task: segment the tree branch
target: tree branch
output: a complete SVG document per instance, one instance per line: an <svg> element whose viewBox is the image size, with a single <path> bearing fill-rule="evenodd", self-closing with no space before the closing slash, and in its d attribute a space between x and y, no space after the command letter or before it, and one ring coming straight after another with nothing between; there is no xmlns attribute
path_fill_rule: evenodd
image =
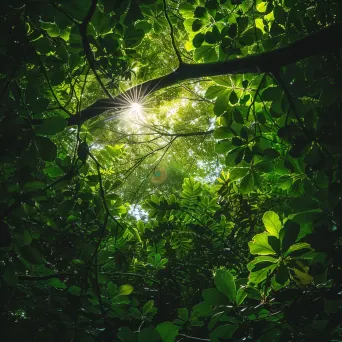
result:
<svg viewBox="0 0 342 342"><path fill-rule="evenodd" d="M180 53L177 48L175 41L174 34L174 30L171 22L167 12L166 4L166 0L163 0L164 10L165 17L167 21L170 28L170 32L171 40L172 45L175 52L176 53L179 64L179 65L183 64L182 59Z"/></svg>
<svg viewBox="0 0 342 342"><path fill-rule="evenodd" d="M302 39L296 41L285 47L254 55L223 62L195 64L181 64L177 70L167 75L145 82L130 89L126 92L112 99L108 98L98 100L81 112L82 122L95 117L109 110L120 109L125 101L125 97L127 93L149 94L156 91L176 84L185 80L205 77L209 77L227 74L264 73L272 73L282 67L326 51L337 49L342 47L342 40L335 37L342 36L342 23L327 27ZM75 125L79 123L79 116L73 116L68 121L68 125Z"/></svg>

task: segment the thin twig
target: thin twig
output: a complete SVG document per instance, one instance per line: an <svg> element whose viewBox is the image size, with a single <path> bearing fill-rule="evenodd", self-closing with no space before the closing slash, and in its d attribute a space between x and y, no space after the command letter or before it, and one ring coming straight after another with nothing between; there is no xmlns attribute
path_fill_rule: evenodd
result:
<svg viewBox="0 0 342 342"><path fill-rule="evenodd" d="M174 30L171 22L167 12L166 4L166 0L163 0L164 7L164 11L165 17L167 21L170 28L171 42L174 50L177 56L178 61L179 65L182 65L183 63L181 56L177 48L175 41L174 34Z"/></svg>

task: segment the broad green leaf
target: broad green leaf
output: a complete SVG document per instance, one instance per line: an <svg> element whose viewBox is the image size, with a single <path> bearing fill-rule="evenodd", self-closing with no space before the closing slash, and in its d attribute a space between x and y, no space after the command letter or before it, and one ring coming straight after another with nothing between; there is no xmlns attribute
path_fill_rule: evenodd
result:
<svg viewBox="0 0 342 342"><path fill-rule="evenodd" d="M195 48L197 48L201 47L205 39L205 35L202 33L198 33L198 35L197 33L193 39L192 43Z"/></svg>
<svg viewBox="0 0 342 342"><path fill-rule="evenodd" d="M252 260L247 266L247 267L249 271L254 271L252 270L257 269L256 267L257 265L259 270L260 269L269 266L278 262L278 259L268 256L259 256ZM261 266L258 265L262 264L261 265Z"/></svg>
<svg viewBox="0 0 342 342"><path fill-rule="evenodd" d="M48 167L43 170L49 177L54 178L59 177L63 175L64 175L64 171L60 168L57 166L51 166L53 167Z"/></svg>
<svg viewBox="0 0 342 342"><path fill-rule="evenodd" d="M138 335L138 342L158 342L161 340L160 336L153 327L149 327L141 330Z"/></svg>
<svg viewBox="0 0 342 342"><path fill-rule="evenodd" d="M282 225L280 221L279 217L275 212L271 211L268 211L264 213L262 220L264 224L266 229L272 236L279 237L279 233L282 228Z"/></svg>
<svg viewBox="0 0 342 342"><path fill-rule="evenodd" d="M124 296L131 294L133 290L133 287L130 285L121 285L118 290L118 295L126 295Z"/></svg>
<svg viewBox="0 0 342 342"><path fill-rule="evenodd" d="M54 278L47 280L47 284L52 287L59 289L63 289L67 288L67 285L59 279L57 278Z"/></svg>
<svg viewBox="0 0 342 342"><path fill-rule="evenodd" d="M265 89L262 94L262 99L265 101L278 101L280 102L283 97L283 93L281 89L277 87L269 87Z"/></svg>
<svg viewBox="0 0 342 342"><path fill-rule="evenodd" d="M240 100L239 99L235 91L234 90L230 93L229 100L232 105L238 104L236 103Z"/></svg>
<svg viewBox="0 0 342 342"><path fill-rule="evenodd" d="M25 191L36 191L44 188L45 187L45 183L40 181L29 181L24 184L23 189Z"/></svg>
<svg viewBox="0 0 342 342"><path fill-rule="evenodd" d="M259 269L261 270L251 272L249 276L249 282L257 285L258 284L268 278L272 275L277 266L276 264L269 264L269 266Z"/></svg>
<svg viewBox="0 0 342 342"><path fill-rule="evenodd" d="M204 317L208 317L212 315L213 313L213 311L210 305L205 302L200 302L202 303L197 304L192 308L192 312L191 316L198 317L196 318Z"/></svg>
<svg viewBox="0 0 342 342"><path fill-rule="evenodd" d="M215 329L210 335L210 342L220 342L220 341L232 338L232 337L234 333L238 327L238 325L226 324L224 325L222 325Z"/></svg>
<svg viewBox="0 0 342 342"><path fill-rule="evenodd" d="M306 272L303 272L303 271L296 268L292 271L294 271L294 277L299 280L300 283L304 285L308 285L309 284L313 281L313 277Z"/></svg>
<svg viewBox="0 0 342 342"><path fill-rule="evenodd" d="M36 136L35 139L36 145L41 158L45 161L54 161L57 156L57 146L48 138L40 136Z"/></svg>
<svg viewBox="0 0 342 342"><path fill-rule="evenodd" d="M252 173L248 172L241 180L240 185L240 192L243 194L247 194L251 192L253 190L254 186L254 179Z"/></svg>
<svg viewBox="0 0 342 342"><path fill-rule="evenodd" d="M225 126L222 126L215 129L214 134L214 138L217 139L223 139L232 137L234 135L229 127Z"/></svg>
<svg viewBox="0 0 342 342"><path fill-rule="evenodd" d="M126 48L133 48L137 47L141 43L143 39L145 34L143 30L131 27L125 32L124 39L124 43Z"/></svg>
<svg viewBox="0 0 342 342"><path fill-rule="evenodd" d="M215 86L210 86L207 90L205 94L205 97L209 99L214 99L218 97L218 96L223 94L227 92L227 88L222 86L214 85Z"/></svg>
<svg viewBox="0 0 342 342"><path fill-rule="evenodd" d="M178 310L177 308L178 316L178 317L182 319L183 321L187 321L189 317L189 313L188 309L184 308L179 308Z"/></svg>
<svg viewBox="0 0 342 342"><path fill-rule="evenodd" d="M68 288L68 290L71 294L76 296L80 296L82 291L81 292L81 288L78 286L72 286Z"/></svg>
<svg viewBox="0 0 342 342"><path fill-rule="evenodd" d="M230 172L230 178L232 181L240 179L246 176L250 169L249 167L234 167Z"/></svg>
<svg viewBox="0 0 342 342"><path fill-rule="evenodd" d="M193 22L192 27L192 31L196 32L200 30L204 24L204 22L202 20L198 19L197 19Z"/></svg>
<svg viewBox="0 0 342 342"><path fill-rule="evenodd" d="M256 9L260 12L262 13L266 11L268 3L266 2L260 2L256 5Z"/></svg>
<svg viewBox="0 0 342 342"><path fill-rule="evenodd" d="M280 237L282 249L282 252L285 253L290 247L290 246L294 244L299 234L300 230L300 225L290 220L287 220L285 224L283 229L280 232Z"/></svg>
<svg viewBox="0 0 342 342"><path fill-rule="evenodd" d="M143 307L143 314L145 315L151 311L151 310L154 306L154 302L153 300L149 300L151 301L146 302L144 306Z"/></svg>
<svg viewBox="0 0 342 342"><path fill-rule="evenodd" d="M172 323L168 321L167 321L157 325L157 327L155 329L159 334L161 337L163 342L173 342L178 334L178 327Z"/></svg>
<svg viewBox="0 0 342 342"><path fill-rule="evenodd" d="M206 63L209 63L216 62L218 58L215 48L215 46L206 45L202 45L201 47L195 49L194 52L194 59L197 63L198 62L202 60Z"/></svg>
<svg viewBox="0 0 342 342"><path fill-rule="evenodd" d="M247 296L247 294L245 290L243 289L245 288L241 288L237 291L236 300L236 304L237 306L241 305Z"/></svg>
<svg viewBox="0 0 342 342"><path fill-rule="evenodd" d="M217 270L214 277L214 281L217 289L227 297L230 301L234 301L236 296L236 287L235 283L234 278L230 272L225 270Z"/></svg>
<svg viewBox="0 0 342 342"><path fill-rule="evenodd" d="M122 327L120 328L119 329L118 336L120 340L120 341L125 342L132 342L136 341L136 336L130 328L126 327Z"/></svg>
<svg viewBox="0 0 342 342"><path fill-rule="evenodd" d="M311 197L305 196L301 196L291 200L289 204L290 204L291 208L292 208L298 212L304 212L312 210L317 209L320 207L320 203L318 201Z"/></svg>
<svg viewBox="0 0 342 342"><path fill-rule="evenodd" d="M185 18L192 18L194 16L194 12L195 8L192 4L186 2L179 4L179 9L178 9L181 15Z"/></svg>
<svg viewBox="0 0 342 342"><path fill-rule="evenodd" d="M274 279L272 282L272 287L276 290L280 290L278 289L282 288L288 284L289 280L289 272L287 268L284 264L281 264L277 269L276 273L275 274Z"/></svg>
<svg viewBox="0 0 342 342"><path fill-rule="evenodd" d="M315 256L311 253L313 250L310 245L310 244L303 242L302 242L291 245L285 254L285 256L289 256L293 259L309 258L313 258Z"/></svg>
<svg viewBox="0 0 342 342"><path fill-rule="evenodd" d="M215 102L214 109L214 113L218 116L224 113L228 106L229 97L227 93L222 93L224 94L219 95L216 100Z"/></svg>
<svg viewBox="0 0 342 342"><path fill-rule="evenodd" d="M264 233L258 234L253 237L253 240L248 243L250 249L250 253L252 254L265 255L271 255L276 254L276 253L269 243L269 237L270 237L269 233L265 232Z"/></svg>
<svg viewBox="0 0 342 342"><path fill-rule="evenodd" d="M215 288L210 288L212 289L206 289L202 291L202 296L205 302L211 306L213 306L224 305L228 303L227 300L227 298Z"/></svg>

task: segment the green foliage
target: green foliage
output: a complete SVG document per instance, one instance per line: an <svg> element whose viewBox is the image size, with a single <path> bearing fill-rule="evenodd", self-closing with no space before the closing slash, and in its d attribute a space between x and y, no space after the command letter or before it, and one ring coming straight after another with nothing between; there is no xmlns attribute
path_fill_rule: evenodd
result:
<svg viewBox="0 0 342 342"><path fill-rule="evenodd" d="M0 269L3 334L8 341L151 342L170 342L184 340L231 341L341 341L341 297L342 145L341 93L342 66L340 49L328 49L340 35L317 43L317 54L295 62L285 47L327 27L340 33L342 1L247 0L145 1L98 0L46 2L6 0L0 3L0 33L4 43L0 47L0 171ZM226 61L233 63L229 74L188 81L190 75L201 63L208 63L205 76L216 74ZM265 67L263 58L274 49L284 64ZM145 113L136 113L127 101L142 104ZM299 55L306 56L305 39L296 44ZM160 77L154 88L148 80ZM252 68L249 63L256 60L261 63ZM125 92L137 83L143 86Z"/></svg>

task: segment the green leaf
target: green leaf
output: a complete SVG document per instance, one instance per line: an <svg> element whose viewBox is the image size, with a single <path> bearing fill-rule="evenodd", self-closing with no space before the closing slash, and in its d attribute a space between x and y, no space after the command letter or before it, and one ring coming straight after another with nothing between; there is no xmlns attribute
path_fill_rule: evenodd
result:
<svg viewBox="0 0 342 342"><path fill-rule="evenodd" d="M239 101L239 99L235 91L233 90L230 94L229 99L230 103L234 105Z"/></svg>
<svg viewBox="0 0 342 342"><path fill-rule="evenodd" d="M250 169L249 167L234 167L230 172L230 177L229 177L232 181L240 179L246 176L246 175Z"/></svg>
<svg viewBox="0 0 342 342"><path fill-rule="evenodd" d="M199 31L202 27L203 27L204 23L202 20L198 19L197 19L193 22L192 26L192 30L195 32Z"/></svg>
<svg viewBox="0 0 342 342"><path fill-rule="evenodd" d="M189 318L189 312L187 308L179 308L178 310L177 308L178 316L178 317L182 319L183 321L187 321Z"/></svg>
<svg viewBox="0 0 342 342"><path fill-rule="evenodd" d="M269 264L269 266L264 267L259 270L251 272L249 276L249 282L254 284L256 285L262 282L266 279L270 277L273 273L277 266L276 264Z"/></svg>
<svg viewBox="0 0 342 342"><path fill-rule="evenodd" d="M145 34L149 33L152 29L152 24L145 20L141 20L143 21L139 21L135 26L136 29L144 31Z"/></svg>
<svg viewBox="0 0 342 342"><path fill-rule="evenodd" d="M244 140L240 139L242 138L237 137L233 137L232 140L231 139L233 145L236 146L241 146L245 144Z"/></svg>
<svg viewBox="0 0 342 342"><path fill-rule="evenodd" d="M192 4L186 2L179 4L179 9L178 9L181 15L185 18L189 18L193 17L194 12L195 8Z"/></svg>
<svg viewBox="0 0 342 342"><path fill-rule="evenodd" d="M214 277L214 281L216 286L218 290L226 296L230 301L234 301L236 296L236 287L235 283L234 278L229 271L223 270L217 270Z"/></svg>
<svg viewBox="0 0 342 342"><path fill-rule="evenodd" d="M41 157L44 161L53 161L56 159L57 155L57 147L49 138L37 136L35 138L36 145L38 149L38 151Z"/></svg>
<svg viewBox="0 0 342 342"><path fill-rule="evenodd" d="M290 246L294 244L298 236L300 231L300 227L299 224L290 220L287 220L284 226L284 227L280 232L280 237L282 249L282 252L285 253L290 247Z"/></svg>
<svg viewBox="0 0 342 342"><path fill-rule="evenodd" d="M158 325L155 329L159 334L161 337L163 342L173 342L178 334L178 327L172 323L168 321L167 321Z"/></svg>
<svg viewBox="0 0 342 342"><path fill-rule="evenodd" d="M266 232L260 234L258 234L254 236L252 241L248 243L250 249L250 253L252 254L265 255L271 255L276 254L275 250L271 247L269 243L269 239L267 239L271 236Z"/></svg>
<svg viewBox="0 0 342 342"><path fill-rule="evenodd" d="M226 165L231 167L236 165L240 163L243 157L244 149L240 147L236 147L238 148L230 149L225 159L225 161Z"/></svg>
<svg viewBox="0 0 342 342"><path fill-rule="evenodd" d="M220 142L219 140L215 146L215 149L216 153L221 154L225 154L234 148L230 140L221 140Z"/></svg>
<svg viewBox="0 0 342 342"><path fill-rule="evenodd" d="M262 99L265 101L278 101L280 102L283 97L283 91L278 87L269 87L265 89L262 94Z"/></svg>
<svg viewBox="0 0 342 342"><path fill-rule="evenodd" d="M130 328L126 327L123 327L119 328L118 336L121 341L124 342L132 342L136 341L136 336Z"/></svg>
<svg viewBox="0 0 342 342"><path fill-rule="evenodd" d="M238 327L237 325L227 324L223 325L222 325L215 329L210 335L210 342L218 342L232 338L232 337L234 333Z"/></svg>
<svg viewBox="0 0 342 342"><path fill-rule="evenodd" d="M64 171L60 168L56 166L54 167L48 167L43 169L44 173L48 175L49 177L54 178L59 177L63 175L64 175Z"/></svg>
<svg viewBox="0 0 342 342"><path fill-rule="evenodd" d="M290 207L298 212L304 212L320 208L320 205L318 201L311 197L305 196L301 196L293 199L289 202Z"/></svg>
<svg viewBox="0 0 342 342"><path fill-rule="evenodd" d="M209 99L214 99L218 97L218 96L223 94L227 92L227 88L223 86L213 85L215 86L210 86L207 90L205 94L205 97Z"/></svg>
<svg viewBox="0 0 342 342"><path fill-rule="evenodd" d="M121 285L118 290L118 295L126 295L124 296L131 294L133 290L133 287L130 285Z"/></svg>
<svg viewBox="0 0 342 342"><path fill-rule="evenodd" d="M236 300L236 304L237 306L241 305L247 296L247 295L246 291L242 288L241 288L237 291Z"/></svg>
<svg viewBox="0 0 342 342"><path fill-rule="evenodd" d="M213 313L213 311L211 307L206 302L202 302L200 303L195 305L192 310L192 316L197 317L208 317L212 315Z"/></svg>
<svg viewBox="0 0 342 342"><path fill-rule="evenodd" d="M257 10L262 13L265 12L266 12L267 7L268 3L266 2L261 2L257 4L256 7Z"/></svg>
<svg viewBox="0 0 342 342"><path fill-rule="evenodd" d="M247 266L248 270L252 272L253 271L257 271L265 267L267 267L278 262L278 259L268 256L259 256L252 260Z"/></svg>
<svg viewBox="0 0 342 342"><path fill-rule="evenodd" d="M275 19L277 23L284 25L286 20L287 15L285 11L282 6L275 6L273 10L274 16Z"/></svg>
<svg viewBox="0 0 342 342"><path fill-rule="evenodd" d="M234 23L230 25L227 31L227 35L232 39L234 39L235 38L237 34L237 30L238 28L236 24Z"/></svg>
<svg viewBox="0 0 342 342"><path fill-rule="evenodd" d="M81 292L81 288L77 286L72 286L68 288L68 290L71 294L76 296L80 296L82 291Z"/></svg>
<svg viewBox="0 0 342 342"><path fill-rule="evenodd" d="M223 139L232 137L234 135L229 127L225 126L221 126L221 127L216 128L214 132L214 138L217 139Z"/></svg>
<svg viewBox="0 0 342 342"><path fill-rule="evenodd" d="M214 114L218 116L224 113L227 108L228 108L229 100L228 94L225 93L218 96L215 102L214 109Z"/></svg>
<svg viewBox="0 0 342 342"><path fill-rule="evenodd" d="M23 189L25 191L36 191L44 188L45 187L45 183L41 181L29 181L24 184Z"/></svg>
<svg viewBox="0 0 342 342"><path fill-rule="evenodd" d="M314 257L311 252L313 251L313 250L310 245L310 244L303 242L299 243L292 245L290 247L285 254L285 256L289 256L293 259L299 259L304 258L305 255L308 254L309 258Z"/></svg>
<svg viewBox="0 0 342 342"><path fill-rule="evenodd" d="M268 211L264 213L262 220L264 224L266 229L272 236L279 237L279 233L282 228L282 225L280 221L279 217L275 212L271 211Z"/></svg>
<svg viewBox="0 0 342 342"><path fill-rule="evenodd" d="M143 39L145 34L143 30L134 28L135 27L131 27L127 30L126 31L124 37L124 43L126 48L133 48L137 47L141 43Z"/></svg>
<svg viewBox="0 0 342 342"><path fill-rule="evenodd" d="M154 306L154 302L153 300L149 300L151 301L146 302L144 306L143 307L143 314L145 315L151 311L151 310Z"/></svg>
<svg viewBox="0 0 342 342"><path fill-rule="evenodd" d="M138 342L159 342L160 340L160 336L155 330L153 327L150 327L143 329L139 332L138 337Z"/></svg>
<svg viewBox="0 0 342 342"><path fill-rule="evenodd" d="M52 287L59 289L63 289L67 288L66 284L61 281L61 280L57 278L53 278L48 280L47 279L47 284Z"/></svg>
<svg viewBox="0 0 342 342"><path fill-rule="evenodd" d="M207 11L205 7L199 7L201 6L197 7L196 8L194 12L194 16L197 18L202 18L206 17L207 13Z"/></svg>
<svg viewBox="0 0 342 342"><path fill-rule="evenodd" d="M56 24L55 26L47 30L48 35L53 38L60 36L60 30Z"/></svg>
<svg viewBox="0 0 342 342"><path fill-rule="evenodd" d="M194 60L197 62L201 61L203 58L203 60L205 63L209 63L216 62L218 58L216 51L214 46L207 45L203 45L200 47L195 49L194 52Z"/></svg>
<svg viewBox="0 0 342 342"><path fill-rule="evenodd" d="M115 296L117 293L118 288L117 285L111 282L108 282L107 286L109 294L112 296Z"/></svg>
<svg viewBox="0 0 342 342"><path fill-rule="evenodd" d="M278 289L285 287L289 280L289 273L287 267L283 264L281 264L278 268L275 274L274 279L275 284L273 283L272 285L275 290L280 290Z"/></svg>
<svg viewBox="0 0 342 342"><path fill-rule="evenodd" d="M213 306L223 305L227 304L227 298L215 288L211 288L209 289L204 289L202 292L202 296L204 300L208 305Z"/></svg>
<svg viewBox="0 0 342 342"><path fill-rule="evenodd" d="M252 173L248 172L241 180L240 185L240 192L243 194L247 194L251 192L253 190L254 186L254 179Z"/></svg>
<svg viewBox="0 0 342 342"><path fill-rule="evenodd" d="M25 228L22 233L15 233L14 236L16 243L22 246L26 246L31 244L32 240L32 238L31 234L29 230Z"/></svg>
<svg viewBox="0 0 342 342"><path fill-rule="evenodd" d="M193 39L192 43L195 48L197 48L201 47L205 39L205 35L202 33L198 33L198 35L197 33Z"/></svg>
<svg viewBox="0 0 342 342"><path fill-rule="evenodd" d="M244 120L242 115L240 111L236 108L234 108L233 115L233 117L235 121L236 122L240 124L244 124Z"/></svg>
<svg viewBox="0 0 342 342"><path fill-rule="evenodd" d="M246 46L250 46L252 45L261 39L263 34L261 30L258 28L252 28L244 32L243 36L239 39L239 43Z"/></svg>
<svg viewBox="0 0 342 342"><path fill-rule="evenodd" d="M45 98L32 98L32 100L30 102L31 107L34 113L36 114L44 112L47 109L50 102L50 100ZM33 88L35 86L30 84L29 86Z"/></svg>

